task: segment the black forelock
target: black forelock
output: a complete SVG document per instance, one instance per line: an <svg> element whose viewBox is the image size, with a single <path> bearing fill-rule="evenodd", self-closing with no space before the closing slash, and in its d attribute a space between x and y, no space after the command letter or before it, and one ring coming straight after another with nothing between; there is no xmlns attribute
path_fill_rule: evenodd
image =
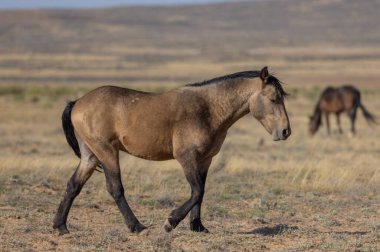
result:
<svg viewBox="0 0 380 252"><path fill-rule="evenodd" d="M282 86L282 82L274 76L272 75L271 75L267 78L266 83L267 84L273 85L273 86L279 91L282 96L286 96L289 94L285 92Z"/></svg>

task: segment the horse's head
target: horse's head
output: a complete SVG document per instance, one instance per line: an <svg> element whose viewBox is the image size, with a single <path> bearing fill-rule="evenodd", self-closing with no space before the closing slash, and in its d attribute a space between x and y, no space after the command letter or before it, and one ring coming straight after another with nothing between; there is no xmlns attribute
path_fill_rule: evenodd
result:
<svg viewBox="0 0 380 252"><path fill-rule="evenodd" d="M250 97L249 102L249 108L251 113L264 127L272 136L273 140L285 140L291 135L291 130L288 116L285 108L284 101L284 97L286 94L283 89L279 80L273 76L269 74L267 67L264 67L260 73L261 85L258 92L256 92Z"/></svg>
<svg viewBox="0 0 380 252"><path fill-rule="evenodd" d="M309 117L309 133L312 135L314 135L317 131L319 127L321 124L321 114L315 114Z"/></svg>

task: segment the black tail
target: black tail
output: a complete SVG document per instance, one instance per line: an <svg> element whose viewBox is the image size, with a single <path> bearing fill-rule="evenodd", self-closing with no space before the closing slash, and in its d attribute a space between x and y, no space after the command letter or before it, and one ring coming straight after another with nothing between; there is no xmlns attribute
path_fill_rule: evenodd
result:
<svg viewBox="0 0 380 252"><path fill-rule="evenodd" d="M359 106L362 110L363 114L365 118L369 124L378 124L374 115L369 112L364 106L361 102L359 102Z"/></svg>
<svg viewBox="0 0 380 252"><path fill-rule="evenodd" d="M76 155L80 158L81 156L80 150L79 147L78 142L75 136L74 129L71 119L71 113L72 109L74 106L76 101L69 101L62 114L62 126L68 143L73 150Z"/></svg>

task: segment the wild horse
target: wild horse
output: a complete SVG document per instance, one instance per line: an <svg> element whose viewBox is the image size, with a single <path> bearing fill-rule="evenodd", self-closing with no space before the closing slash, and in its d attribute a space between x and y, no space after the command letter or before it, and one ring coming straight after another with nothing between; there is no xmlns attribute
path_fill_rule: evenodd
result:
<svg viewBox="0 0 380 252"><path fill-rule="evenodd" d="M322 114L324 112L328 135L330 132L329 114L333 112L336 116L339 133L342 133L342 129L340 123L340 114L343 112L347 112L351 122L351 130L352 134L355 134L355 124L357 109L361 108L362 112L368 123L376 123L375 118L363 105L361 102L361 96L359 91L355 87L348 85L336 88L332 87L327 87L322 93L315 107L313 115L310 117L309 130L311 134L315 134L319 128L322 123Z"/></svg>
<svg viewBox="0 0 380 252"><path fill-rule="evenodd" d="M287 139L291 133L288 116L284 104L285 93L278 79L269 74L266 66L260 71L246 71L223 76L199 83L190 84L162 94L149 93L112 86L106 86L95 89L73 102L69 102L62 115L62 122L67 141L80 159L79 165L67 184L66 192L56 214L53 227L58 229L60 234L69 233L66 224L69 211L74 199L98 166L104 170L108 192L112 195L131 232L139 232L147 228L139 222L126 201L120 173L119 160L119 150L144 159L153 160L161 160L176 159L182 166L187 180L191 187L191 197L183 204L171 212L164 225L165 231L170 232L190 212L190 229L199 232L208 232L201 222L201 206L203 198L207 173L213 157L219 152L228 130L237 120L249 113L258 120L271 135L274 141Z"/></svg>

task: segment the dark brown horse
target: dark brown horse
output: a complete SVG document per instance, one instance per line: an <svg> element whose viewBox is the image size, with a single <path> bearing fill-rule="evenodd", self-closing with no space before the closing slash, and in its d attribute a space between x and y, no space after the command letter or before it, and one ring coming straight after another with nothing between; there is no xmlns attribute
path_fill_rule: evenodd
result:
<svg viewBox="0 0 380 252"><path fill-rule="evenodd" d="M351 122L351 130L352 134L355 134L355 123L357 111L358 108L361 108L362 112L368 123L376 123L375 118L363 105L361 102L360 92L354 87L350 85L346 85L338 88L331 87L327 87L322 93L315 107L313 115L310 117L309 130L311 134L315 134L319 128L322 123L322 114L324 114L327 128L327 133L330 134L329 114L332 113L336 115L339 134L343 132L340 124L340 114L343 112L347 112Z"/></svg>
<svg viewBox="0 0 380 252"><path fill-rule="evenodd" d="M69 211L74 199L97 167L104 170L108 192L112 195L131 232L139 232L146 228L137 219L126 201L120 173L119 160L119 150L141 158L152 160L161 160L176 159L182 166L187 180L191 187L191 197L183 204L171 212L163 227L169 233L190 212L190 229L199 232L207 232L201 221L201 209L207 173L213 157L219 152L228 130L239 119L250 112L272 136L273 140L286 140L291 133L290 125L284 103L285 93L278 79L270 75L266 67L259 71L247 71L224 76L200 83L191 84L162 94L149 93L111 86L101 87L92 91L75 101L68 104L62 115L63 126L68 143L80 159L79 165L69 181L64 198L60 204L54 220L53 227L58 229L60 234L69 233L66 224Z"/></svg>

